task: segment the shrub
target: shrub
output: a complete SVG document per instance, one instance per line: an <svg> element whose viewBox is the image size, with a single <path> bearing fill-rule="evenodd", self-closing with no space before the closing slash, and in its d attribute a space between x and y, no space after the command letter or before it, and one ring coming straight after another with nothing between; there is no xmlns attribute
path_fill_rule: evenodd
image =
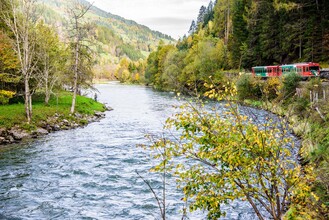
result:
<svg viewBox="0 0 329 220"><path fill-rule="evenodd" d="M283 94L285 99L288 98L292 97L295 94L297 86L298 86L299 81L301 81L301 76L296 73L292 73L285 75L283 78Z"/></svg>
<svg viewBox="0 0 329 220"><path fill-rule="evenodd" d="M254 98L256 99L261 97L262 95L261 86L259 82L257 82L255 78L254 78L250 75L244 74L238 79L237 84L238 98L241 100Z"/></svg>
<svg viewBox="0 0 329 220"><path fill-rule="evenodd" d="M295 110L295 111L297 114L302 116L306 114L306 112L309 108L310 103L308 98L302 97L298 98L297 98L294 104Z"/></svg>
<svg viewBox="0 0 329 220"><path fill-rule="evenodd" d="M9 103L9 99L11 99L15 94L15 92L8 91L4 90L0 90L0 104L7 104Z"/></svg>
<svg viewBox="0 0 329 220"><path fill-rule="evenodd" d="M282 81L277 77L271 77L264 83L263 92L267 100L272 100L278 97L280 93L280 89L282 88Z"/></svg>

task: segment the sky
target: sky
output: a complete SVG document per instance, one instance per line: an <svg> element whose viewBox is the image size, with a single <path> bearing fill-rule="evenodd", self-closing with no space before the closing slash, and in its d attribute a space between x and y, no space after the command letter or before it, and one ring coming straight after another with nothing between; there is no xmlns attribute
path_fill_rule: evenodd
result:
<svg viewBox="0 0 329 220"><path fill-rule="evenodd" d="M133 20L140 24L145 25L152 29L169 35L176 39L183 36L188 32L191 22L197 18L200 7L203 5L207 6L211 0L88 0L95 3L93 4L103 10L130 20Z"/></svg>

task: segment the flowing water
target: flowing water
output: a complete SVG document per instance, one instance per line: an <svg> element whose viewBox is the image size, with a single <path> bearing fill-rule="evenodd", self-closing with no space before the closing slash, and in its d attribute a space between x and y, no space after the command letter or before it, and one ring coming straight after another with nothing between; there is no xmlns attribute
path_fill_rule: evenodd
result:
<svg viewBox="0 0 329 220"><path fill-rule="evenodd" d="M106 117L99 122L92 123L85 127L73 130L56 132L35 141L0 148L0 219L161 219L155 199L146 185L137 175L135 171L139 171L146 179L150 180L156 191L160 194L161 178L147 171L152 165L149 152L135 145L148 143L144 134L159 134L167 117L173 114L174 110L173 106L180 103L173 94L156 92L148 88L137 86L127 86L113 83L96 86L100 92L98 99L115 109L106 113ZM168 219L181 219L182 215L180 211L182 209L181 194L172 183L168 188L167 202L168 206ZM228 213L224 219L252 219L256 217L247 203L241 202L236 202L225 208ZM201 211L190 215L190 219L205 219L206 214ZM260 115L264 115L264 111L256 111Z"/></svg>

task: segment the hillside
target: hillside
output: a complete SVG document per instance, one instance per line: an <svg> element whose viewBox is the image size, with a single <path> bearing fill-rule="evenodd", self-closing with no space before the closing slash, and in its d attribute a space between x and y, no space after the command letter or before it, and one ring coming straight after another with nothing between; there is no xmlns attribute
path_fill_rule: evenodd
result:
<svg viewBox="0 0 329 220"><path fill-rule="evenodd" d="M131 60L136 61L140 59L145 59L156 47L160 41L164 41L166 43L173 43L175 40L169 36L139 24L134 21L115 15L93 6L86 16L88 17L88 20L96 25L96 42L94 48L97 53L97 66L98 72L106 71L109 72L113 72L117 65L123 57L127 57ZM63 38L65 38L65 31L67 28L66 13L67 9L72 2L69 0L41 0L40 7L45 22L55 27ZM82 3L88 4L88 1L82 0Z"/></svg>

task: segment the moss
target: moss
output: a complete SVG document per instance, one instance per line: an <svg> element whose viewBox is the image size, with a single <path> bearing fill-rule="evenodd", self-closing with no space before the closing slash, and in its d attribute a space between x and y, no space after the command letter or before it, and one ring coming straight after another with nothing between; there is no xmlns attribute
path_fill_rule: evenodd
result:
<svg viewBox="0 0 329 220"><path fill-rule="evenodd" d="M21 128L29 132L30 133L36 129L36 126L33 124L29 124L25 123L25 124L20 125Z"/></svg>
<svg viewBox="0 0 329 220"><path fill-rule="evenodd" d="M87 125L88 124L88 120L84 119L82 119L78 122L82 125Z"/></svg>

